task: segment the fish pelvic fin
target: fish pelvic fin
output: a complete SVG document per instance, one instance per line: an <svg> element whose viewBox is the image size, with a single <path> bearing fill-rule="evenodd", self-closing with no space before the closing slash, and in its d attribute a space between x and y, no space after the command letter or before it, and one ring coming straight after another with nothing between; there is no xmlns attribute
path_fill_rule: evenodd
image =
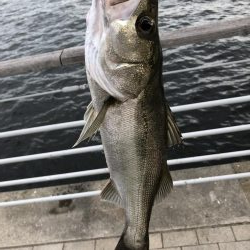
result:
<svg viewBox="0 0 250 250"><path fill-rule="evenodd" d="M106 185L103 189L101 193L101 199L108 202L115 204L121 207L123 207L122 200L120 195L115 186L114 182L110 179Z"/></svg>
<svg viewBox="0 0 250 250"><path fill-rule="evenodd" d="M88 138L89 138L95 134L101 125L105 117L107 111L110 105L114 102L114 98L113 97L109 97L104 103L99 113L98 114L95 110L92 101L88 106L84 116L84 121L85 119L86 123L77 141L73 146L74 147L75 147L81 143L83 141Z"/></svg>
<svg viewBox="0 0 250 250"><path fill-rule="evenodd" d="M164 198L166 198L173 188L173 181L167 166L164 166L162 171L164 172L162 173L159 185L159 188L155 198L155 203L153 204L157 204L163 201Z"/></svg>
<svg viewBox="0 0 250 250"><path fill-rule="evenodd" d="M167 143L168 147L171 147L177 145L182 144L183 141L182 136L175 119L173 114L168 104L166 104L167 122Z"/></svg>

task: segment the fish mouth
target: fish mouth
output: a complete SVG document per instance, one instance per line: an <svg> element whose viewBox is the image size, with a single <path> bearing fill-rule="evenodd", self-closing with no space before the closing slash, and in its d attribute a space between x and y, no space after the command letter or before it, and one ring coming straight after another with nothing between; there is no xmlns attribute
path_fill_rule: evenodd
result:
<svg viewBox="0 0 250 250"><path fill-rule="evenodd" d="M116 64L116 69L119 69L132 68L136 66L144 65L144 62L123 62L125 63L121 63L117 65Z"/></svg>
<svg viewBox="0 0 250 250"><path fill-rule="evenodd" d="M139 66L143 66L145 63L141 61L135 62L126 62L116 63L109 61L108 64L110 69L115 70L120 70L137 67Z"/></svg>
<svg viewBox="0 0 250 250"><path fill-rule="evenodd" d="M110 6L114 6L125 2L128 2L130 0L111 0L110 2Z"/></svg>
<svg viewBox="0 0 250 250"><path fill-rule="evenodd" d="M132 16L134 12L137 8L141 0L102 0L102 1L104 4L105 12L108 20L111 22L117 19L126 20L127 20Z"/></svg>

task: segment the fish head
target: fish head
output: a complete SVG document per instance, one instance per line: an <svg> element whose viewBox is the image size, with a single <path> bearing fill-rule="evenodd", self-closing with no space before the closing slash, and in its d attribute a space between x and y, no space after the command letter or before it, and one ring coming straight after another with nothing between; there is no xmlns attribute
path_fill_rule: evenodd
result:
<svg viewBox="0 0 250 250"><path fill-rule="evenodd" d="M102 87L111 95L121 100L136 97L140 92L155 71L159 70L162 56L158 30L158 0L93 0L89 18L87 32L92 33L89 36L89 43L92 43L97 48L99 61L102 72L98 75L105 76L105 80L101 83ZM98 72L94 68L93 71ZM133 85L130 83L136 83Z"/></svg>
<svg viewBox="0 0 250 250"><path fill-rule="evenodd" d="M158 24L157 20L158 18L158 1L152 0L104 0L106 35L106 47L111 53L109 54L110 60L119 63L137 63L150 64L154 63L155 50L159 47Z"/></svg>

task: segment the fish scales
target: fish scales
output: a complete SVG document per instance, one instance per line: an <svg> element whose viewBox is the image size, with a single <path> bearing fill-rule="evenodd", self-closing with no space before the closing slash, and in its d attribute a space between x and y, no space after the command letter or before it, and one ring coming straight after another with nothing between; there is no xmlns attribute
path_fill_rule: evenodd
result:
<svg viewBox="0 0 250 250"><path fill-rule="evenodd" d="M101 194L102 199L119 205L124 209L126 218L124 230L115 250L149 250L148 228L153 204L162 200L170 191L172 187L172 180L166 164L166 147L181 142L181 135L169 107L165 100L162 79L162 54L158 31L158 0L92 0L92 5L87 18L87 28L85 46L85 59L86 69L92 100L88 107L84 117L86 124L76 144L94 135L99 127L103 144L107 164L110 171L110 179Z"/></svg>
<svg viewBox="0 0 250 250"><path fill-rule="evenodd" d="M104 120L103 125L100 129L104 147L106 158L110 171L110 176L123 200L130 232L130 237L134 237L139 239L144 238L147 233L150 213L158 187L163 168L166 167L164 154L166 147L165 123L162 123L162 119L165 115L165 110L161 110L161 106L157 107L157 113L150 105L146 90L137 98L126 102L113 107L108 110ZM118 118L122 116L122 122ZM162 95L157 98L162 99ZM154 127L157 123L158 128ZM113 129L115 127L120 129Z"/></svg>

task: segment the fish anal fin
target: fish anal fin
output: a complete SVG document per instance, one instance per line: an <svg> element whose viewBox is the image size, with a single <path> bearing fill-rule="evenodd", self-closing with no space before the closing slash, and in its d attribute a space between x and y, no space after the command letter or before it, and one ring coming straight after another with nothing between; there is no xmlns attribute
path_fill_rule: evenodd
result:
<svg viewBox="0 0 250 250"><path fill-rule="evenodd" d="M86 113L85 111L84 119L86 122L86 123L76 143L75 143L73 147L74 147L80 144L81 142L95 134L101 125L105 117L107 111L111 104L113 104L114 100L112 97L109 97L104 103L100 111L98 112L96 112L92 103L92 102L88 105Z"/></svg>
<svg viewBox="0 0 250 250"><path fill-rule="evenodd" d="M159 185L159 188L155 198L155 204L157 204L161 202L165 198L166 198L171 191L173 187L173 183L172 178L168 169L165 165L162 171L162 174Z"/></svg>
<svg viewBox="0 0 250 250"><path fill-rule="evenodd" d="M183 141L181 133L176 122L173 114L168 104L166 104L167 120L167 143L168 147L171 147L182 143Z"/></svg>
<svg viewBox="0 0 250 250"><path fill-rule="evenodd" d="M121 207L122 207L122 200L115 186L114 182L110 179L106 185L103 189L100 196L102 200L115 204Z"/></svg>

